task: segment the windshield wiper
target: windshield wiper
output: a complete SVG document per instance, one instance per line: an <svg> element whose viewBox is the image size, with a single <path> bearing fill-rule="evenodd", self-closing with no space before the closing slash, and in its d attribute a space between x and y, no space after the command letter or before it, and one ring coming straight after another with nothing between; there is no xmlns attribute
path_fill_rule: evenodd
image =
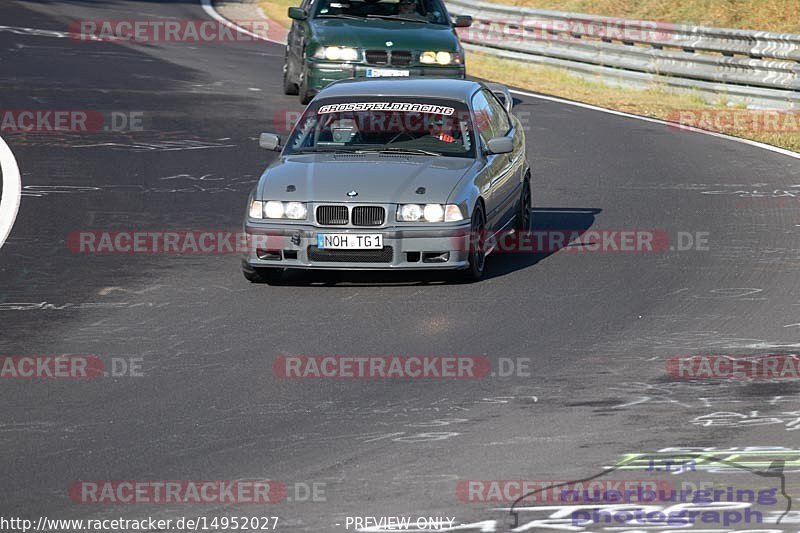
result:
<svg viewBox="0 0 800 533"><path fill-rule="evenodd" d="M348 14L320 14L315 18L338 18L356 20L362 20L366 17Z"/></svg>
<svg viewBox="0 0 800 533"><path fill-rule="evenodd" d="M313 153L357 153L357 151L344 149L334 148L324 148L308 147L306 148L296 149L292 151L291 155Z"/></svg>
<svg viewBox="0 0 800 533"><path fill-rule="evenodd" d="M366 18L377 18L382 19L403 21L419 23L426 23L427 19L419 18L403 17L395 15L389 15L369 14Z"/></svg>
<svg viewBox="0 0 800 533"><path fill-rule="evenodd" d="M440 153L422 149L412 148L383 147L383 148L366 149L358 150L358 153L386 153L405 154L418 155L439 156L443 155Z"/></svg>

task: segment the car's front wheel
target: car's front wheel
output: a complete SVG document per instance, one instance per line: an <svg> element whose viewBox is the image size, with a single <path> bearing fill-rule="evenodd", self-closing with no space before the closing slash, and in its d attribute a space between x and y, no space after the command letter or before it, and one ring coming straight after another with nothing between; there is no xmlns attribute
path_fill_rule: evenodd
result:
<svg viewBox="0 0 800 533"><path fill-rule="evenodd" d="M531 218L532 200L529 180L527 176L523 183L522 190L518 207L518 211L516 215L516 220L515 229L522 231L529 231L531 226Z"/></svg>
<svg viewBox="0 0 800 533"><path fill-rule="evenodd" d="M309 87L309 80L308 71L307 67L303 67L300 75L299 86L299 99L301 104L306 105L312 100L313 96Z"/></svg>
<svg viewBox="0 0 800 533"><path fill-rule="evenodd" d="M283 268L275 268L253 267L243 263L242 268L242 272L246 280L250 281L252 283L256 283L279 284L283 277Z"/></svg>
<svg viewBox="0 0 800 533"><path fill-rule="evenodd" d="M481 203L477 203L475 207L471 220L468 253L468 267L462 273L462 280L468 282L479 281L483 276L485 271L486 255L485 251L486 241L486 217Z"/></svg>
<svg viewBox="0 0 800 533"><path fill-rule="evenodd" d="M292 72L289 54L287 49L284 66L283 73L283 88L284 94L289 95L297 95L299 91L298 84L291 81L291 76Z"/></svg>

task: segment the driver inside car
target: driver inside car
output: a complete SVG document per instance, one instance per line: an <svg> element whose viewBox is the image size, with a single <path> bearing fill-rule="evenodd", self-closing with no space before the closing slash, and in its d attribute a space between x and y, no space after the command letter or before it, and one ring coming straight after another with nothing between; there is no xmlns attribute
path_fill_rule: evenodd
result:
<svg viewBox="0 0 800 533"><path fill-rule="evenodd" d="M428 130L428 134L440 141L448 143L455 143L456 139L452 134L452 130L445 120L438 120L429 125Z"/></svg>
<svg viewBox="0 0 800 533"><path fill-rule="evenodd" d="M418 14L417 4L416 0L400 0L398 5L397 15Z"/></svg>

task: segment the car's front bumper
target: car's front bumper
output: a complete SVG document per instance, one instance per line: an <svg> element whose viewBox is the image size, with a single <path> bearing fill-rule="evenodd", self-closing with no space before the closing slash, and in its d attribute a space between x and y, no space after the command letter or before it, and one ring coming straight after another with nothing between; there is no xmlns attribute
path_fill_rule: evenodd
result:
<svg viewBox="0 0 800 533"><path fill-rule="evenodd" d="M373 66L360 64L324 62L308 59L308 86L312 91L317 92L329 84L339 80L355 78L367 78L367 70L372 68L399 70L407 70L410 77L440 77L461 79L465 78L465 69L464 65L448 66L411 66L407 67Z"/></svg>
<svg viewBox="0 0 800 533"><path fill-rule="evenodd" d="M446 226L411 228L405 226L390 228L344 228L318 227L313 225L263 224L246 223L244 229L249 246L242 260L250 267L269 267L307 269L350 270L397 270L460 269L468 267L469 230L471 225L467 222ZM360 257L360 251L355 251L351 254L337 252L323 259L326 253L320 253L316 248L318 233L383 234L383 253L371 252ZM356 260L349 260L348 255Z"/></svg>

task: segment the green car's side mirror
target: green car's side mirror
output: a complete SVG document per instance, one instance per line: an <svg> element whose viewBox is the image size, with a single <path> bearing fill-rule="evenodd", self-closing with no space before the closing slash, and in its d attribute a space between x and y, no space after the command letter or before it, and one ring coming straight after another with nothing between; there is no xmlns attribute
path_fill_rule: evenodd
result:
<svg viewBox="0 0 800 533"><path fill-rule="evenodd" d="M473 22L473 18L470 16L465 16L461 15L454 17L453 26L459 28L463 28L470 27Z"/></svg>
<svg viewBox="0 0 800 533"><path fill-rule="evenodd" d="M307 14L306 10L300 7L288 7L288 18L295 20L303 20L307 19L308 14Z"/></svg>

